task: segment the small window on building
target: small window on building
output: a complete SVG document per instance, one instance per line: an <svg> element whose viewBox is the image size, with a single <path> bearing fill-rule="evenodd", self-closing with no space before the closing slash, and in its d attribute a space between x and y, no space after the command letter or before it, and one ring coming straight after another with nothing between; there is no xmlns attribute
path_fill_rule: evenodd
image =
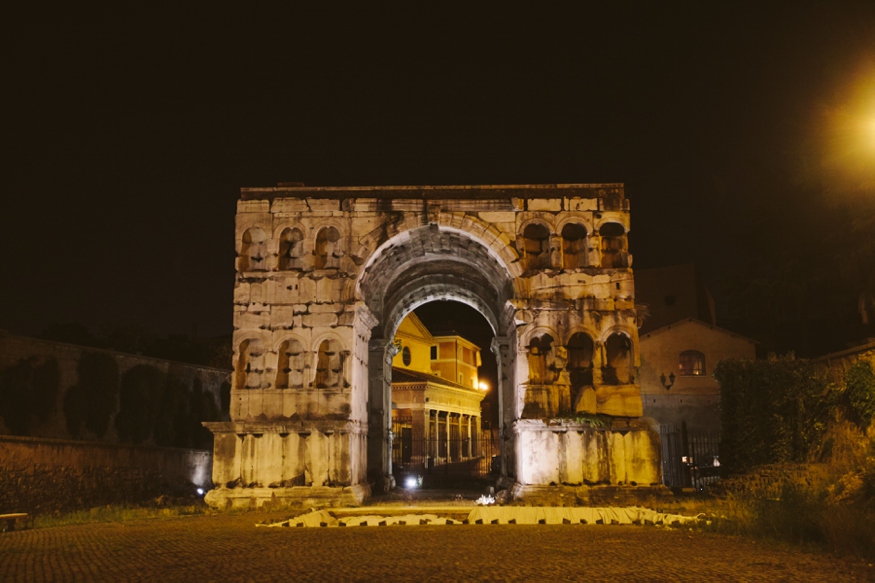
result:
<svg viewBox="0 0 875 583"><path fill-rule="evenodd" d="M438 350L437 346L431 346L430 349L430 356L431 360L437 360L438 356Z"/></svg>
<svg viewBox="0 0 875 583"><path fill-rule="evenodd" d="M700 376L705 375L705 361L704 354L698 351L692 350L681 352L679 359L679 370L681 375L687 375Z"/></svg>
<svg viewBox="0 0 875 583"><path fill-rule="evenodd" d="M409 366L411 362L411 353L409 347L405 346L402 351L402 359L403 363L405 366Z"/></svg>

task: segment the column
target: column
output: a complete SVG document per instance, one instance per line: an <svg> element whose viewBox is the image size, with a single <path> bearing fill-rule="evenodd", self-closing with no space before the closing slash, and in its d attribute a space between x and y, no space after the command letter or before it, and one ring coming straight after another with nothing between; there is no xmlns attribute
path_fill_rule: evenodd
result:
<svg viewBox="0 0 875 583"><path fill-rule="evenodd" d="M417 466L425 467L428 453L428 436L429 412L425 409L420 410L411 410L411 436L412 440L411 447L411 463Z"/></svg>
<svg viewBox="0 0 875 583"><path fill-rule="evenodd" d="M431 463L437 464L437 460L441 455L441 437L440 414L438 411L433 411L434 415L434 419L432 422L432 427L434 430L432 442L432 450L431 457L435 460Z"/></svg>
<svg viewBox="0 0 875 583"><path fill-rule="evenodd" d="M471 458L473 457L472 428L472 416L467 414L466 419L466 430L467 448L465 453L466 457Z"/></svg>
<svg viewBox="0 0 875 583"><path fill-rule="evenodd" d="M383 339L372 339L369 344L368 395L368 480L377 484L378 489L387 491L394 487L394 479L392 475L391 389L391 361L397 350L390 341Z"/></svg>
<svg viewBox="0 0 875 583"><path fill-rule="evenodd" d="M447 412L446 417L446 460L448 464L451 459L451 442L450 444L451 437L451 433L450 418L451 416L449 412Z"/></svg>
<svg viewBox="0 0 875 583"><path fill-rule="evenodd" d="M496 389L498 393L499 422L498 427L500 454L500 476L505 477L514 477L512 458L515 454L515 439L508 427L516 418L514 410L515 374L512 353L511 337L495 337L492 341L491 350L496 356L498 372L498 385ZM481 456L479 440L480 430L479 418L478 417L474 432L478 439L477 444L477 454Z"/></svg>

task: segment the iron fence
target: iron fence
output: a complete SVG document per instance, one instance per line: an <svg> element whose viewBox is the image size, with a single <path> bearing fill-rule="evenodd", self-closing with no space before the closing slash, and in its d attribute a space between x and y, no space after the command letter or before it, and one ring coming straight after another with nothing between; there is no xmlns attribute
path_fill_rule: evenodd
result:
<svg viewBox="0 0 875 583"><path fill-rule="evenodd" d="M493 458L498 452L493 446L491 434L483 434L476 438L453 438L436 440L423 437L414 437L407 428L401 427L393 442L393 472L398 483L403 485L408 478L418 479L422 478L422 485L437 484L450 481L461 481L488 478L493 472Z"/></svg>
<svg viewBox="0 0 875 583"><path fill-rule="evenodd" d="M687 431L685 425L666 424L660 426L663 473L663 483L670 488L694 488L701 491L710 487L720 476L719 456L720 446L720 432L695 432Z"/></svg>

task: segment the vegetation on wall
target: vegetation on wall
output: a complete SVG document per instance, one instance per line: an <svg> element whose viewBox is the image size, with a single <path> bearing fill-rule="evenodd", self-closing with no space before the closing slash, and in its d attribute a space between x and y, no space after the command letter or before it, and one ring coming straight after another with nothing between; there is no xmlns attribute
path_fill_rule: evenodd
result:
<svg viewBox="0 0 875 583"><path fill-rule="evenodd" d="M86 430L98 438L103 438L108 430L111 417L117 406L119 390L119 368L115 359L108 354L84 351L81 356L78 365L78 382L67 390L63 404L68 430L72 437L77 438L84 436Z"/></svg>
<svg viewBox="0 0 875 583"><path fill-rule="evenodd" d="M865 432L875 416L875 376L870 363L863 361L852 364L836 382L830 382L828 371L814 362L789 356L755 361L739 359L725 360L719 363L713 374L721 385L721 413L722 435L721 460L730 473L740 473L758 465L792 461L796 462L807 461L830 446L823 437L829 426L838 420L846 419Z"/></svg>
<svg viewBox="0 0 875 583"><path fill-rule="evenodd" d="M835 392L822 373L809 361L795 358L792 355L768 360L731 359L720 362L713 373L721 387L721 418L722 432L721 461L729 472L742 472L757 465L788 461L802 461L819 441L835 411Z"/></svg>
<svg viewBox="0 0 875 583"><path fill-rule="evenodd" d="M846 407L848 419L864 429L869 426L875 414L875 375L869 362L856 362L845 372L845 387L843 403Z"/></svg>
<svg viewBox="0 0 875 583"><path fill-rule="evenodd" d="M59 390L59 370L57 362L54 358L27 357L20 360L16 363L0 370L0 417L13 435L28 435L38 424L46 422L56 411L56 402Z"/></svg>
<svg viewBox="0 0 875 583"><path fill-rule="evenodd" d="M150 365L138 365L127 371L122 377L120 399L120 408L115 424L120 440L136 444L147 443L150 439L160 446L208 449L212 448L212 435L200 422L220 420L220 413L212 393L203 390L201 379L194 378L190 389L183 377L165 373Z"/></svg>
<svg viewBox="0 0 875 583"><path fill-rule="evenodd" d="M120 440L131 443L138 444L142 443L151 437L159 412L166 382L164 373L152 365L137 365L126 371L122 377L120 395L120 408L115 420L115 426Z"/></svg>

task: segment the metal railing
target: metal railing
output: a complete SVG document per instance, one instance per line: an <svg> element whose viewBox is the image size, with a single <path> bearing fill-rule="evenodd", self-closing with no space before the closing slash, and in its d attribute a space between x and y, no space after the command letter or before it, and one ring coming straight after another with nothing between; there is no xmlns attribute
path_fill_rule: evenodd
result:
<svg viewBox="0 0 875 583"><path fill-rule="evenodd" d="M707 490L720 476L719 456L720 450L720 432L697 432L687 431L685 425L666 424L660 426L663 474L663 483L670 488L694 488L700 491Z"/></svg>
<svg viewBox="0 0 875 583"><path fill-rule="evenodd" d="M414 437L401 427L393 442L393 472L398 482L403 483L402 479L412 476L432 484L448 481L488 478L493 472L493 457L496 452L493 446L490 434L484 434L477 438L445 438L438 440L421 437Z"/></svg>

